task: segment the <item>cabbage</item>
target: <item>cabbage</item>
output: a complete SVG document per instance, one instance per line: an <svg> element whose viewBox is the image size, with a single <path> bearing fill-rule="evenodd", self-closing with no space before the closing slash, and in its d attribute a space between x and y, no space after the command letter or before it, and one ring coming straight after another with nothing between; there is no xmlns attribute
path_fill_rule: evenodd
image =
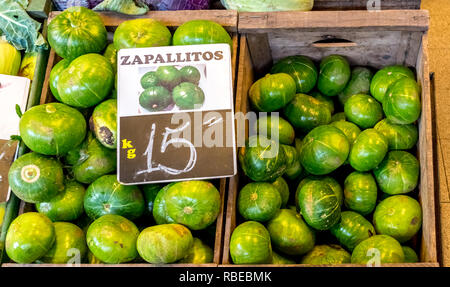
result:
<svg viewBox="0 0 450 287"><path fill-rule="evenodd" d="M221 0L222 5L227 9L236 10L240 12L257 12L280 11L289 11L293 10L308 11L312 10L314 4L314 0Z"/></svg>
<svg viewBox="0 0 450 287"><path fill-rule="evenodd" d="M155 10L200 10L209 8L210 0L143 0L141 1L148 5L150 9Z"/></svg>
<svg viewBox="0 0 450 287"><path fill-rule="evenodd" d="M104 0L52 0L55 5L57 10L65 10L70 7L75 6L81 6L92 9L93 8L103 1Z"/></svg>
<svg viewBox="0 0 450 287"><path fill-rule="evenodd" d="M142 15L147 13L148 11L148 7L144 5L139 3L132 0L106 0L101 3L92 9L95 11L112 11L124 14L131 15ZM140 5L139 6L135 4L137 3Z"/></svg>
<svg viewBox="0 0 450 287"><path fill-rule="evenodd" d="M41 28L41 24L30 17L22 6L28 3L23 0L19 2L15 0L0 0L0 34L4 35L7 41L11 44L18 50L24 50L27 52L36 51L42 49L46 49L47 47L45 40L42 35L38 32Z"/></svg>
<svg viewBox="0 0 450 287"><path fill-rule="evenodd" d="M21 62L21 55L19 51L17 50L10 44L7 41L0 39L0 74L12 75L16 76L19 70Z"/></svg>

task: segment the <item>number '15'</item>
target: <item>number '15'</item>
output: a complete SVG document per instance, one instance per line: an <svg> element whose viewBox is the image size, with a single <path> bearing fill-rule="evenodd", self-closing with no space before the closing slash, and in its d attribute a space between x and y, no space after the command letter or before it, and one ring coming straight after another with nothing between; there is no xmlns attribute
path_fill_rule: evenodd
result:
<svg viewBox="0 0 450 287"><path fill-rule="evenodd" d="M152 125L150 136L147 148L144 154L147 158L147 169L138 172L138 174L149 173L160 170L172 175L176 175L188 172L194 168L197 158L197 153L195 148L193 144L189 141L183 138L175 138L171 137L169 140L169 136L181 132L191 124L189 122L184 125L176 129L171 129L166 127L161 144L160 152L164 154L169 145L180 144L185 145L189 148L190 152L190 156L185 168L181 170L169 167L158 163L156 167L153 167L153 163L152 158L154 142L155 135L156 129L156 125L154 122Z"/></svg>

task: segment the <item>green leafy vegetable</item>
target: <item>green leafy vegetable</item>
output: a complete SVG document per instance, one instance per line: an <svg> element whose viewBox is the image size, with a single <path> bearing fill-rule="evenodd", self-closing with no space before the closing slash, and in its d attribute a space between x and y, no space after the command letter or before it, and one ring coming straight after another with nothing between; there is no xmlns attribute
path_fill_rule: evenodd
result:
<svg viewBox="0 0 450 287"><path fill-rule="evenodd" d="M132 0L106 0L101 3L92 9L95 11L113 11L129 15L142 15L148 12L148 7Z"/></svg>
<svg viewBox="0 0 450 287"><path fill-rule="evenodd" d="M29 3L29 1L27 0L16 0L16 3L17 1L19 5L24 9L26 9L28 7Z"/></svg>
<svg viewBox="0 0 450 287"><path fill-rule="evenodd" d="M16 113L19 117L20 118L21 118L23 114L19 105L17 103L15 107Z"/></svg>
<svg viewBox="0 0 450 287"><path fill-rule="evenodd" d="M24 50L27 52L34 52L41 48L46 48L46 43L42 35L38 32L40 28L41 24L30 17L23 7L28 6L28 0L22 0L18 1L10 0L0 0L0 29L2 34L6 36L6 40L14 46L18 50Z"/></svg>

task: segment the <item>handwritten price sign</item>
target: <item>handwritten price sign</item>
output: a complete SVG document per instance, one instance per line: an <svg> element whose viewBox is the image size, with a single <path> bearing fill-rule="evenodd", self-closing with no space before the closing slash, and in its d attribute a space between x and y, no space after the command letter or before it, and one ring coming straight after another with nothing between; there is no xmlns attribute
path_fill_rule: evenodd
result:
<svg viewBox="0 0 450 287"><path fill-rule="evenodd" d="M228 45L218 44L214 45L203 45L120 50L119 54L118 111L120 145L118 149L118 180L124 184L134 184L183 180L228 177L236 174L236 149L234 135L233 99L231 85L231 72L230 51ZM162 53L169 59L183 59L182 63L161 63L138 61L132 59L163 59ZM220 57L171 57L170 54L181 55L220 55Z"/></svg>

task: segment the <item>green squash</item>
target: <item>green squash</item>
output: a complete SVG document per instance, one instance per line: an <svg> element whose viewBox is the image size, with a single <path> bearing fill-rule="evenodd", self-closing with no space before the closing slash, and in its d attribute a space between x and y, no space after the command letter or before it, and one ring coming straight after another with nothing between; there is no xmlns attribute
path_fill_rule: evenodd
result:
<svg viewBox="0 0 450 287"><path fill-rule="evenodd" d="M330 123L331 122L342 121L346 121L346 117L345 112L341 112L337 113L334 113L336 114L332 115Z"/></svg>
<svg viewBox="0 0 450 287"><path fill-rule="evenodd" d="M323 104L327 106L330 111L331 114L333 114L335 110L333 98L326 96L324 96L317 91L313 91L310 95L321 102Z"/></svg>
<svg viewBox="0 0 450 287"><path fill-rule="evenodd" d="M420 116L421 112L420 87L414 79L407 78L403 78L394 83L389 87L383 100L383 109L387 119L392 123L397 124L410 124L415 122Z"/></svg>
<svg viewBox="0 0 450 287"><path fill-rule="evenodd" d="M316 128L307 134L303 140L303 147L300 156L301 163L307 172L316 175L325 175L335 170L345 162L349 153L350 145L346 135L337 128L330 125L324 125Z"/></svg>
<svg viewBox="0 0 450 287"><path fill-rule="evenodd" d="M414 73L408 68L400 65L395 65L393 66L388 66L378 71L374 76L371 82L370 87L370 94L376 99L380 102L383 102L384 97L386 94L389 87L398 80L405 78L415 79Z"/></svg>
<svg viewBox="0 0 450 287"><path fill-rule="evenodd" d="M65 69L61 71L56 85L59 97L62 103L78 108L88 108L96 105L110 95L114 85L114 72L111 63L104 57L98 54L86 54L74 59Z"/></svg>
<svg viewBox="0 0 450 287"><path fill-rule="evenodd" d="M300 206L298 206L298 199L299 193L304 184L311 181L320 181L328 185L333 191L337 197L339 202L340 206L342 206L344 199L344 194L342 188L338 182L333 177L329 176L308 176L301 180L297 188L295 196L295 201L297 210L300 210Z"/></svg>
<svg viewBox="0 0 450 287"><path fill-rule="evenodd" d="M189 82L184 82L175 87L172 92L172 97L174 102L179 108L183 110L192 109L197 109L201 108L205 100L205 95L202 89L196 85Z"/></svg>
<svg viewBox="0 0 450 287"><path fill-rule="evenodd" d="M213 223L219 214L221 201L219 192L212 183L205 181L185 181L183 182L178 182L169 187L165 196L165 203L168 216L173 219L176 223L182 224L188 227L192 230L200 230L204 229Z"/></svg>
<svg viewBox="0 0 450 287"><path fill-rule="evenodd" d="M153 112L160 111L164 110L172 104L172 96L169 90L162 86L154 86L147 88L140 94L139 98L139 102L140 106L149 111Z"/></svg>
<svg viewBox="0 0 450 287"><path fill-rule="evenodd" d="M318 72L316 67L312 60L305 56L298 55L296 56L291 56L284 58L279 61L273 66L271 70L271 74L281 73L285 73L290 75L294 79L296 86L296 93L307 93L311 91L315 86L317 81L318 76Z"/></svg>
<svg viewBox="0 0 450 287"><path fill-rule="evenodd" d="M351 122L348 122L344 120L340 121L335 121L330 123L330 125L335 127L342 131L346 136L349 142L350 146L351 147L356 139L359 135L361 133L361 129L358 126Z"/></svg>
<svg viewBox="0 0 450 287"><path fill-rule="evenodd" d="M331 234L335 236L341 245L351 251L361 242L366 239L376 234L375 230L373 226L370 222L357 212L349 211L345 211L341 213L341 218L339 222L330 229Z"/></svg>
<svg viewBox="0 0 450 287"><path fill-rule="evenodd" d="M108 59L112 66L113 70L116 75L117 71L117 49L115 48L113 43L110 43L105 50L103 54L103 56L107 59Z"/></svg>
<svg viewBox="0 0 450 287"><path fill-rule="evenodd" d="M63 59L57 63L52 69L50 73L49 83L50 89L53 95L57 101L61 102L61 99L59 95L57 87L59 78L62 71L66 69L70 64L71 61L67 59Z"/></svg>
<svg viewBox="0 0 450 287"><path fill-rule="evenodd" d="M271 240L269 232L261 223L253 221L248 221L239 225L233 230L230 241L230 254L234 264L267 264L271 262L272 258L272 251Z"/></svg>
<svg viewBox="0 0 450 287"><path fill-rule="evenodd" d="M62 166L58 160L35 153L27 153L15 160L9 169L8 176L9 185L16 196L26 202L33 203L49 200L62 192L64 188L64 178Z"/></svg>
<svg viewBox="0 0 450 287"><path fill-rule="evenodd" d="M174 66L159 66L155 72L158 79L159 84L165 87L170 90L171 90L175 87L180 84L182 79L182 75L180 71Z"/></svg>
<svg viewBox="0 0 450 287"><path fill-rule="evenodd" d="M297 202L302 216L308 224L310 226L318 230L328 230L339 221L340 217L341 209L338 198L335 193L330 187L329 185L322 181L318 180L312 180L299 187Z"/></svg>
<svg viewBox="0 0 450 287"><path fill-rule="evenodd" d="M279 192L271 183L259 182L253 182L246 185L240 190L237 201L239 212L246 220L265 222L273 218L279 210L281 206L281 196Z"/></svg>
<svg viewBox="0 0 450 287"><path fill-rule="evenodd" d="M22 116L19 125L20 135L24 143L33 151L47 155L55 155L59 156L63 155L80 144L84 139L86 132L86 122L82 114L75 109L60 103L49 103L35 106L26 111Z"/></svg>
<svg viewBox="0 0 450 287"><path fill-rule="evenodd" d="M139 231L133 222L121 216L112 214L107 214L95 220L89 227L87 231L86 238L87 244L89 249L96 258L104 263L115 264L128 262L134 260L138 255L136 247L136 242L139 235Z"/></svg>
<svg viewBox="0 0 450 287"><path fill-rule="evenodd" d="M61 58L74 59L82 55L90 53L99 53L107 46L107 32L102 20L99 15L91 10L84 7L70 7L59 14L48 24L47 37L50 45Z"/></svg>
<svg viewBox="0 0 450 287"><path fill-rule="evenodd" d="M45 255L53 245L55 241L55 229L51 220L42 214L34 212L28 212L20 215L12 221L6 234L5 249L7 254L10 259L17 263L31 263Z"/></svg>
<svg viewBox="0 0 450 287"><path fill-rule="evenodd" d="M363 67L356 67L352 69L351 78L350 80L342 92L338 95L340 103L344 106L347 100L352 96L356 94L369 94L371 81L373 77L373 72L369 68Z"/></svg>
<svg viewBox="0 0 450 287"><path fill-rule="evenodd" d="M290 194L289 187L286 181L283 177L278 177L272 184L277 190L279 193L281 197L281 208L285 208L289 199Z"/></svg>
<svg viewBox="0 0 450 287"><path fill-rule="evenodd" d="M199 71L196 67L192 66L183 66L179 71L181 75L182 82L190 82L196 85L198 85L201 78L201 75Z"/></svg>
<svg viewBox="0 0 450 287"><path fill-rule="evenodd" d="M159 192L164 186L164 185L156 183L157 184L150 184L142 185L141 188L145 201L146 205L146 211L149 215L153 215L153 210L154 204L156 197Z"/></svg>
<svg viewBox="0 0 450 287"><path fill-rule="evenodd" d="M87 247L85 235L83 231L79 227L74 224L67 222L53 222L55 233L55 242L50 250L42 257L40 259L43 263L60 264L72 263L73 264L81 263L86 255Z"/></svg>
<svg viewBox="0 0 450 287"><path fill-rule="evenodd" d="M94 220L93 220L86 215L86 213L84 213L72 223L76 224L79 227L86 233L88 228L90 225Z"/></svg>
<svg viewBox="0 0 450 287"><path fill-rule="evenodd" d="M395 195L387 198L378 204L373 216L373 221L377 234L383 234L391 236L401 243L403 243L411 239L419 230L422 224L422 210L418 201L406 195Z"/></svg>
<svg viewBox="0 0 450 287"><path fill-rule="evenodd" d="M105 147L99 142L91 132L88 132L88 135L83 143L76 148L68 152L68 153L65 157L65 162L72 166L72 171L75 179L80 182L86 184L90 184L103 175L111 173L116 170L116 151Z"/></svg>
<svg viewBox="0 0 450 287"><path fill-rule="evenodd" d="M242 169L247 176L254 181L273 181L284 173L286 169L286 156L283 149L281 147L277 142L268 139L262 136L252 136L246 140L245 147L241 147L238 155L240 164Z"/></svg>
<svg viewBox="0 0 450 287"><path fill-rule="evenodd" d="M104 175L90 184L86 191L84 199L84 208L87 215L92 219L96 219L107 214L115 214L120 215L128 219L133 220L139 218L143 213L145 208L145 204L143 196L141 192L137 186L126 186L119 183L116 175Z"/></svg>
<svg viewBox="0 0 450 287"><path fill-rule="evenodd" d="M117 99L109 99L96 106L93 112L89 122L91 131L94 133L98 141L103 145L108 148L112 149L116 149L117 145Z"/></svg>
<svg viewBox="0 0 450 287"><path fill-rule="evenodd" d="M319 126L328 124L331 119L331 114L329 109L326 104L324 104L318 100L311 96L303 94L296 94L292 101L287 104L284 109L283 112L288 121L296 128L305 133L306 133Z"/></svg>
<svg viewBox="0 0 450 287"><path fill-rule="evenodd" d="M320 70L317 85L317 87L322 94L328 96L335 96L345 89L347 84L350 79L351 71L348 61L344 57L337 55L330 55L324 58L323 58L320 64Z"/></svg>
<svg viewBox="0 0 450 287"><path fill-rule="evenodd" d="M403 251L405 256L404 258L404 262L407 263L415 263L419 262L419 258L416 252L411 247L407 246L402 246Z"/></svg>
<svg viewBox="0 0 450 287"><path fill-rule="evenodd" d="M31 81L33 78L35 67L30 67L34 65L32 64L27 64L27 63L36 61L29 61L30 59L29 55L36 52L25 53L24 58L21 57L21 52L8 42L5 35L0 41L0 53L2 56L0 59L0 74L7 75L28 77ZM13 24L12 19L6 19L8 16L4 19L8 22L5 23L4 21L2 26L8 23ZM13 3L2 2L2 8L7 7L5 6ZM13 34L7 36L11 37L13 41L18 41L19 39L15 40ZM27 66L30 68L29 75L27 75ZM15 33L14 29L12 29L11 33ZM35 55L30 57L36 59ZM17 14L14 14L15 17L18 18ZM27 2L25 6L29 4Z"/></svg>
<svg viewBox="0 0 450 287"><path fill-rule="evenodd" d="M416 157L409 153L404 151L390 151L378 167L374 169L374 175L380 189L385 193L392 195L408 193L414 190L418 183L420 171L419 163Z"/></svg>
<svg viewBox="0 0 450 287"><path fill-rule="evenodd" d="M122 22L117 28L114 34L113 42L115 47L117 50L131 48L159 47L160 46L169 46L172 40L172 36L168 28L156 20L148 18L143 18L141 19L135 19Z"/></svg>
<svg viewBox="0 0 450 287"><path fill-rule="evenodd" d="M352 122L356 124L363 129L370 128L374 127L376 123L380 121L383 117L383 113L381 105L372 97L368 95L362 94L357 94L350 97L346 102L344 106L344 111L347 119Z"/></svg>
<svg viewBox="0 0 450 287"><path fill-rule="evenodd" d="M285 106L294 98L296 90L295 82L289 74L281 73L275 74L268 74L254 83L251 87L248 94L250 102L257 111L268 112L279 110Z"/></svg>
<svg viewBox="0 0 450 287"><path fill-rule="evenodd" d="M389 236L385 235L375 235L363 241L357 245L353 251L351 259L351 263L356 264L370 264L374 265L388 263L404 263L404 254L401 246L399 242L393 238Z"/></svg>
<svg viewBox="0 0 450 287"><path fill-rule="evenodd" d="M356 170L362 172L370 171L376 167L381 163L385 156L388 150L388 142L386 138L380 133L373 128L362 131L354 142L350 150L349 159L350 165Z"/></svg>
<svg viewBox="0 0 450 287"><path fill-rule="evenodd" d="M0 202L0 228L2 227L4 219L4 217L6 209L6 202L2 202L1 204Z"/></svg>
<svg viewBox="0 0 450 287"><path fill-rule="evenodd" d="M302 173L303 169L300 162L300 158L296 148L292 146L282 144L281 147L284 151L286 156L286 166L287 166L286 170L284 174L287 178L293 180L300 176Z"/></svg>
<svg viewBox="0 0 450 287"><path fill-rule="evenodd" d="M146 228L139 235L137 242L137 249L140 256L147 262L156 264L163 263L173 263L188 256L194 244L194 239L189 229L182 225L178 224L164 224L162 225L157 225Z"/></svg>
<svg viewBox="0 0 450 287"><path fill-rule="evenodd" d="M278 116L262 116L257 120L253 126L253 130L255 133L268 137L266 138L278 139L280 143L288 145L294 143L295 133L294 129L290 123L284 119Z"/></svg>
<svg viewBox="0 0 450 287"><path fill-rule="evenodd" d="M213 263L214 252L213 249L204 243L199 239L194 237L193 240L193 244L189 251L187 256L180 260L179 263L201 264Z"/></svg>
<svg viewBox="0 0 450 287"><path fill-rule="evenodd" d="M223 43L224 44L229 44L232 48L232 40L230 36L226 30L219 24L215 22L208 20L193 20L186 22L177 28L173 36L173 46L184 45L213 44Z"/></svg>
<svg viewBox="0 0 450 287"><path fill-rule="evenodd" d="M414 147L418 140L418 130L416 125L410 124L406 125L394 124L390 123L386 118L376 124L374 128L379 132L385 136L388 141L389 150L408 150Z"/></svg>
<svg viewBox="0 0 450 287"><path fill-rule="evenodd" d="M350 174L345 180L344 185L344 198L345 206L349 209L357 212L363 215L367 215L371 213L375 208L377 201L377 186L374 178L371 173L364 173L355 171Z"/></svg>
<svg viewBox="0 0 450 287"><path fill-rule="evenodd" d="M272 250L272 259L271 264L278 265L290 265L295 264L295 261L280 255L281 254L279 254Z"/></svg>
<svg viewBox="0 0 450 287"><path fill-rule="evenodd" d="M93 254L90 250L88 250L87 255L87 263L92 264L104 264L104 262L103 262L97 258Z"/></svg>
<svg viewBox="0 0 450 287"><path fill-rule="evenodd" d="M274 248L284 253L284 254L296 256L305 254L313 248L315 243L315 235L312 229L305 223L300 215L294 211L289 209L282 209L266 224L271 238L271 242Z"/></svg>
<svg viewBox="0 0 450 287"><path fill-rule="evenodd" d="M317 245L308 253L304 256L300 262L302 264L324 265L328 265L349 264L351 261L351 255L345 250L341 246L332 244L330 245Z"/></svg>
<svg viewBox="0 0 450 287"><path fill-rule="evenodd" d="M159 79L155 71L149 71L143 75L140 81L141 85L143 89L147 89L158 85L159 83Z"/></svg>
<svg viewBox="0 0 450 287"><path fill-rule="evenodd" d="M166 205L166 195L168 190L171 186L175 184L176 183L170 183L162 188L157 194L154 201L153 208L153 215L154 219L157 224L161 224L174 223L174 220L168 216Z"/></svg>
<svg viewBox="0 0 450 287"><path fill-rule="evenodd" d="M38 212L46 215L50 219L54 222L57 221L72 221L78 218L83 214L84 210L83 202L85 193L85 189L84 186L75 181L66 181L64 191L56 196L47 201L43 201L36 203L36 208Z"/></svg>

